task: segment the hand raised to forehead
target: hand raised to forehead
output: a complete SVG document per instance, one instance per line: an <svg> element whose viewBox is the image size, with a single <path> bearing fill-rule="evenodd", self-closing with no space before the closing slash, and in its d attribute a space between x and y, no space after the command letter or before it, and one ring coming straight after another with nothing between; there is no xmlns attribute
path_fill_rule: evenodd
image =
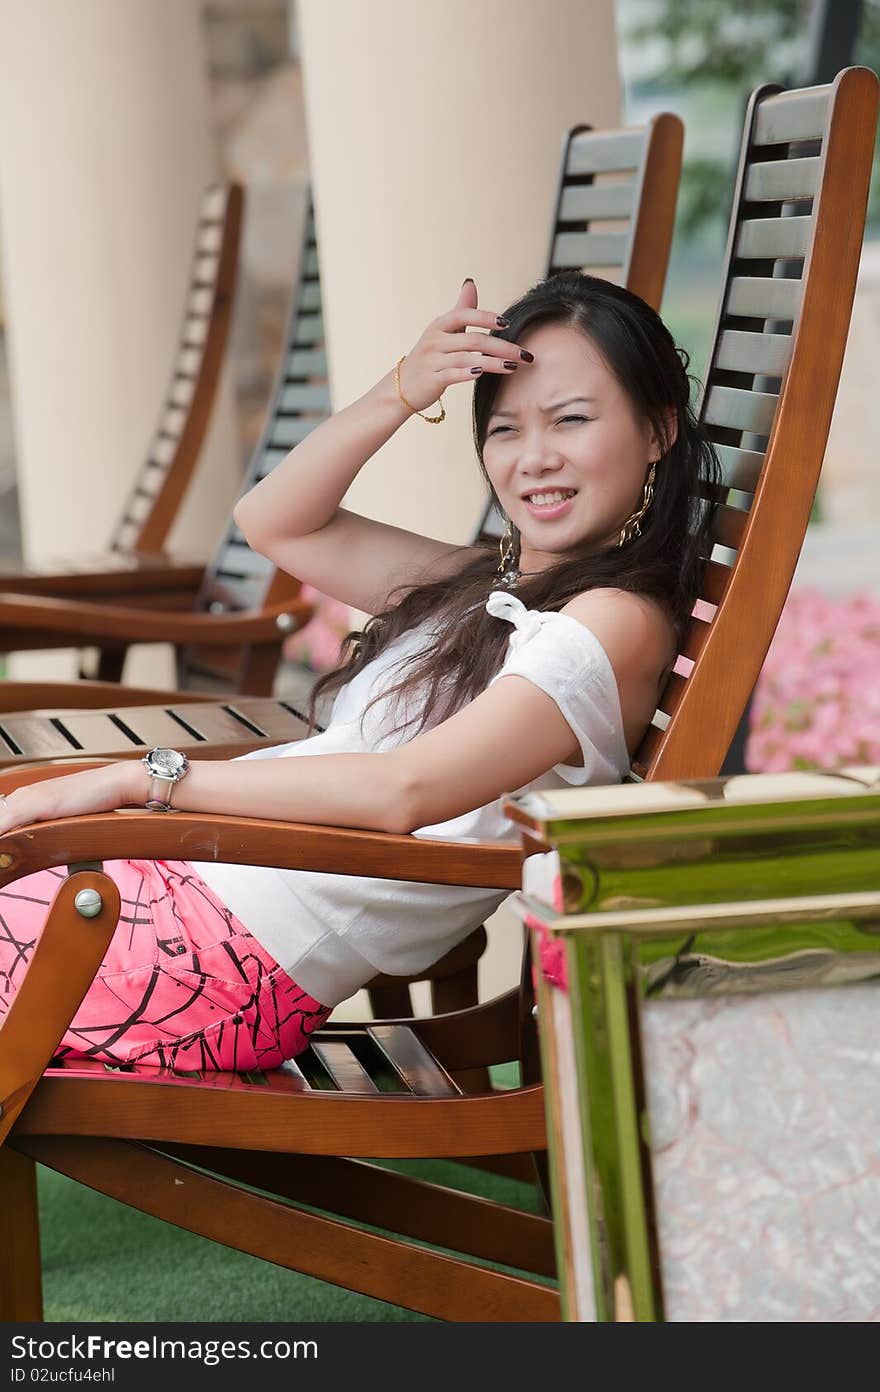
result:
<svg viewBox="0 0 880 1392"><path fill-rule="evenodd" d="M533 355L516 344L496 338L493 331L507 326L507 322L495 311L479 309L477 285L468 278L462 285L453 307L431 322L400 365L400 388L408 404L420 411L438 399L447 386L472 380L484 372L510 376L521 364L533 362Z"/></svg>

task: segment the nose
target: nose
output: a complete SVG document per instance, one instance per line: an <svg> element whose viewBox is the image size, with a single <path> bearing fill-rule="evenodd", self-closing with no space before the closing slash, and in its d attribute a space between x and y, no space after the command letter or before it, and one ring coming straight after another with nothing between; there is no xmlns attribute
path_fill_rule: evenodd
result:
<svg viewBox="0 0 880 1392"><path fill-rule="evenodd" d="M525 432L521 438L519 456L517 461L519 475L527 482L541 481L545 476L556 474L563 464L562 455L556 444L539 431Z"/></svg>

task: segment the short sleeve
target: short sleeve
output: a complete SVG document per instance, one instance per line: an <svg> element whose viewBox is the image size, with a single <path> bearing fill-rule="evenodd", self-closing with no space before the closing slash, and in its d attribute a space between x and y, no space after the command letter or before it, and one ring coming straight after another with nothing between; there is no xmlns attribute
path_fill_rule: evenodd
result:
<svg viewBox="0 0 880 1392"><path fill-rule="evenodd" d="M598 638L572 615L528 610L515 596L496 591L487 598L486 611L515 625L504 662L489 685L510 674L525 677L554 700L579 743L583 756L583 767L559 763L553 770L572 785L619 781L628 770L630 762L624 736L617 685L611 664Z"/></svg>

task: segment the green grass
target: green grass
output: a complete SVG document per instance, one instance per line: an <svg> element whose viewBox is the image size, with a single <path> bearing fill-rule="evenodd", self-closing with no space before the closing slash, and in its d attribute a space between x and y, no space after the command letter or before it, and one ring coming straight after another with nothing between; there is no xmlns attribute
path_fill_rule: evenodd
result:
<svg viewBox="0 0 880 1392"><path fill-rule="evenodd" d="M288 1271L169 1225L40 1167L39 1184L44 1283L44 1318L51 1322L176 1321L236 1322L399 1322L428 1321L428 1317ZM478 1172L473 1172L475 1191L525 1208L528 1189L514 1181ZM419 1177L447 1183L465 1174L464 1168L438 1162L418 1167ZM396 1162L392 1168L415 1173L416 1166Z"/></svg>
<svg viewBox="0 0 880 1392"><path fill-rule="evenodd" d="M41 1167L39 1181L44 1280L44 1317L49 1322L177 1321L237 1322L388 1322L421 1321L427 1317L340 1289L226 1248L138 1212Z"/></svg>

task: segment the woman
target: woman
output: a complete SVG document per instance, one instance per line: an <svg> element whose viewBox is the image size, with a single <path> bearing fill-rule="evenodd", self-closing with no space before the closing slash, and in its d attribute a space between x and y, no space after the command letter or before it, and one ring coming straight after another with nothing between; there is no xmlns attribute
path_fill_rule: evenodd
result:
<svg viewBox="0 0 880 1392"><path fill-rule="evenodd" d="M187 762L170 751L17 789L0 810L0 834L30 822L139 804L361 828L452 840L510 838L498 798L509 791L619 781L649 721L695 599L706 518L694 502L714 479L714 455L691 414L686 366L658 316L633 294L591 277L567 273L537 285L502 315L478 309L476 284L465 280L454 308L430 324L414 347L368 394L321 425L237 505L235 519L255 549L321 591L375 616L345 641L342 665L317 683L311 700L336 692L330 724L322 735L236 760ZM60 1053L188 1068L268 1068L299 1052L332 1008L380 971L413 976L467 936L505 897L494 891L244 866L116 861L105 866L123 891L123 915L101 969L62 1042ZM338 505L361 467L412 414L437 424L445 413L424 414L449 385L474 381L474 434L482 470L508 525L500 547L458 547L355 515ZM64 870L29 875L0 893L0 1012L9 1006Z"/></svg>

